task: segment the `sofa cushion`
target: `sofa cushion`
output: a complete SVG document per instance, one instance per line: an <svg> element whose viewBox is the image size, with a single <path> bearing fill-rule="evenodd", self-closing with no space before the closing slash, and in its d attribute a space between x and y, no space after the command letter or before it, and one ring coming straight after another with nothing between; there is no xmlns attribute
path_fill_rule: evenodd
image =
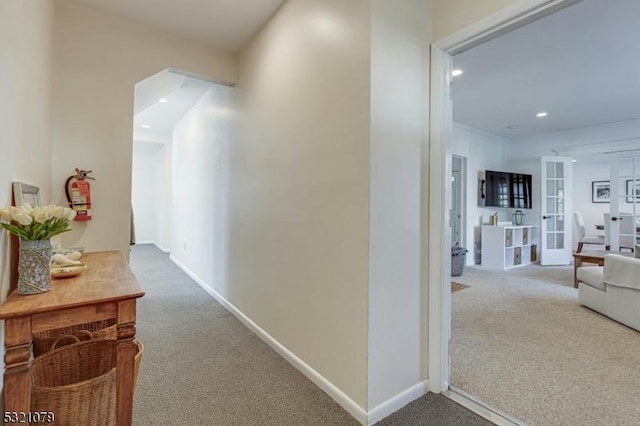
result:
<svg viewBox="0 0 640 426"><path fill-rule="evenodd" d="M640 259L636 259L632 257L618 255L616 254L608 254L605 256L603 281L608 285L614 285L620 287L625 287L640 290Z"/></svg>
<svg viewBox="0 0 640 426"><path fill-rule="evenodd" d="M578 268L577 273L577 277L580 282L582 282L602 291L606 291L603 279L603 267L599 266L587 266Z"/></svg>

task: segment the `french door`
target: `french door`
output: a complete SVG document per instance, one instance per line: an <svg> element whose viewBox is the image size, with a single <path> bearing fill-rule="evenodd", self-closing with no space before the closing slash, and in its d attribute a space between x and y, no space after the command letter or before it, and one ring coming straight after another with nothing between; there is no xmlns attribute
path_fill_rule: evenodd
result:
<svg viewBox="0 0 640 426"><path fill-rule="evenodd" d="M540 265L569 265L572 259L572 191L573 169L573 159L566 157L541 157L541 196Z"/></svg>
<svg viewBox="0 0 640 426"><path fill-rule="evenodd" d="M610 212L604 215L605 243L613 251L632 251L638 242L640 223L640 156L626 156L612 159L610 170Z"/></svg>

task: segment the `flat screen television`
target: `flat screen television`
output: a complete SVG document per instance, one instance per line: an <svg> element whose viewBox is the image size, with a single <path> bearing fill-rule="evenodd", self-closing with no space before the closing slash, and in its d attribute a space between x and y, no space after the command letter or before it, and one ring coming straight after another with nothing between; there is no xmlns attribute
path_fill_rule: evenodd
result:
<svg viewBox="0 0 640 426"><path fill-rule="evenodd" d="M532 176L527 174L492 171L487 170L485 173L484 196L484 205L487 207L500 207L507 208L532 209Z"/></svg>

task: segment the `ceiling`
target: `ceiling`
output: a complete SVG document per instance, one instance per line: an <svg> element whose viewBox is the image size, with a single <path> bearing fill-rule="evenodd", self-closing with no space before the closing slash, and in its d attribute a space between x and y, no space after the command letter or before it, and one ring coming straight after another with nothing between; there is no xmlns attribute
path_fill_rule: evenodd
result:
<svg viewBox="0 0 640 426"><path fill-rule="evenodd" d="M460 54L454 57L454 67L463 70L463 75L454 78L453 93L454 121L510 139L640 118L640 24L640 0L583 0L583 1ZM546 110L548 117L537 118L536 113ZM506 128L515 125L515 129Z"/></svg>
<svg viewBox="0 0 640 426"><path fill-rule="evenodd" d="M261 29L285 0L127 0L73 0L74 2L92 7L99 10L121 16L184 36L235 52L245 46L257 32Z"/></svg>
<svg viewBox="0 0 640 426"><path fill-rule="evenodd" d="M207 91L212 87L213 83L195 78L189 77L170 70L165 70L136 84L135 88L134 109L134 131L165 135L171 135L174 127ZM161 103L161 98L167 101Z"/></svg>

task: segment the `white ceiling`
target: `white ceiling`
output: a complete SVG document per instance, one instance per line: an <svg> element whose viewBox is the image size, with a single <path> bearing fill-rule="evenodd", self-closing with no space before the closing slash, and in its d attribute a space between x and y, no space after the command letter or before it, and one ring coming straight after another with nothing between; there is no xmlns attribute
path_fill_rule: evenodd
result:
<svg viewBox="0 0 640 426"><path fill-rule="evenodd" d="M83 4L106 12L126 17L133 20L170 31L176 34L181 35L232 51L237 51L250 41L254 34L261 29L285 0L98 0L72 0L78 3Z"/></svg>
<svg viewBox="0 0 640 426"><path fill-rule="evenodd" d="M171 135L173 128L206 92L212 87L213 83L193 78L167 70L165 70L136 84L135 88L134 109L134 131L139 132L167 135ZM159 102L162 98L166 99L167 103ZM145 128L141 126L150 126L150 128Z"/></svg>
<svg viewBox="0 0 640 426"><path fill-rule="evenodd" d="M517 138L639 118L640 110L640 0L584 0L575 5L455 56L453 67L463 69L464 75L454 78L454 120L461 123L507 138ZM547 111L549 115L543 119L536 118L536 112ZM517 125L517 129L504 129L511 125Z"/></svg>

